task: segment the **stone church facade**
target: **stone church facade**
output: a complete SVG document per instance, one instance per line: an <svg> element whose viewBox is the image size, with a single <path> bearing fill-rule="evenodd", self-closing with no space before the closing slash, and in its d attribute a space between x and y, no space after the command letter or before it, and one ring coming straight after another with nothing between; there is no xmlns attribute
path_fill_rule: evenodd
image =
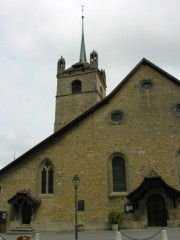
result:
<svg viewBox="0 0 180 240"><path fill-rule="evenodd" d="M56 108L54 133L14 161L0 170L0 219L1 231L17 230L24 227L39 231L51 231L72 230L74 226L74 188L71 179L77 174L80 178L80 184L78 188L78 224L83 224L86 230L91 229L109 229L109 224L107 216L110 210L120 210L125 212L121 227L126 228L167 227L180 227L180 81L149 61L143 58L106 98L106 81L105 72L98 69L98 55L94 50L90 55L90 63L86 62L84 40L82 36L80 60L70 68L65 69L65 60L61 57L58 62Z"/></svg>

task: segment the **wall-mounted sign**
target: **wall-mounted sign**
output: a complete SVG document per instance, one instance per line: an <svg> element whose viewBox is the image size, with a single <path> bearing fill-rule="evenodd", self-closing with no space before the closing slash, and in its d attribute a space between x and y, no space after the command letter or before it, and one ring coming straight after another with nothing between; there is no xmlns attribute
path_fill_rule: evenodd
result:
<svg viewBox="0 0 180 240"><path fill-rule="evenodd" d="M125 207L125 212L133 212L134 211L134 207L133 204L126 204Z"/></svg>
<svg viewBox="0 0 180 240"><path fill-rule="evenodd" d="M6 219L7 214L4 212L2 214L2 219Z"/></svg>

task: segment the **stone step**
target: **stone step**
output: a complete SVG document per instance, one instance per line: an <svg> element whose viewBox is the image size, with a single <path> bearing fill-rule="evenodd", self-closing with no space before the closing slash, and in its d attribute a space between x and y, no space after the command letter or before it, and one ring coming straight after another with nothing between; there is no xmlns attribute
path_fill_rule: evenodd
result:
<svg viewBox="0 0 180 240"><path fill-rule="evenodd" d="M35 232L35 231L30 225L22 224L24 225L20 225L13 229L11 229L11 232Z"/></svg>

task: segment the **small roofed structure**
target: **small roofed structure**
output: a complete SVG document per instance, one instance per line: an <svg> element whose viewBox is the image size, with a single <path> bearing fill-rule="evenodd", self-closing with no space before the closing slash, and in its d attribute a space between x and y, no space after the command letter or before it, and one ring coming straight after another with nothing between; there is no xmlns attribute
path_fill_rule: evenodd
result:
<svg viewBox="0 0 180 240"><path fill-rule="evenodd" d="M174 207L175 209L176 207L176 199L180 197L180 191L170 186L153 170L151 170L149 174L145 177L142 183L133 191L127 196L128 199L135 204L136 208L138 208L138 202L143 199L146 193L151 190L156 189L163 189L167 197L173 199Z"/></svg>
<svg viewBox="0 0 180 240"><path fill-rule="evenodd" d="M24 204L25 203L30 205L34 208L35 208L40 205L41 201L40 199L32 195L31 190L29 189L25 189L18 191L13 197L8 200L8 203L14 205L15 209L16 208L20 205Z"/></svg>

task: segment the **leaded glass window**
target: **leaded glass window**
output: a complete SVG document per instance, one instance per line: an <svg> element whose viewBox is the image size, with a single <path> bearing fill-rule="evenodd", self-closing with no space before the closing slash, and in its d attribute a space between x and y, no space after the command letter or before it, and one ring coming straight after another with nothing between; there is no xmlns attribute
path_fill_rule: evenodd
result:
<svg viewBox="0 0 180 240"><path fill-rule="evenodd" d="M125 192L126 190L126 176L125 165L125 161L123 157L119 155L117 156L115 156L112 161L113 183L113 192Z"/></svg>
<svg viewBox="0 0 180 240"><path fill-rule="evenodd" d="M52 194L53 192L53 184L54 172L49 160L46 160L43 165L41 171L41 193L44 194Z"/></svg>

